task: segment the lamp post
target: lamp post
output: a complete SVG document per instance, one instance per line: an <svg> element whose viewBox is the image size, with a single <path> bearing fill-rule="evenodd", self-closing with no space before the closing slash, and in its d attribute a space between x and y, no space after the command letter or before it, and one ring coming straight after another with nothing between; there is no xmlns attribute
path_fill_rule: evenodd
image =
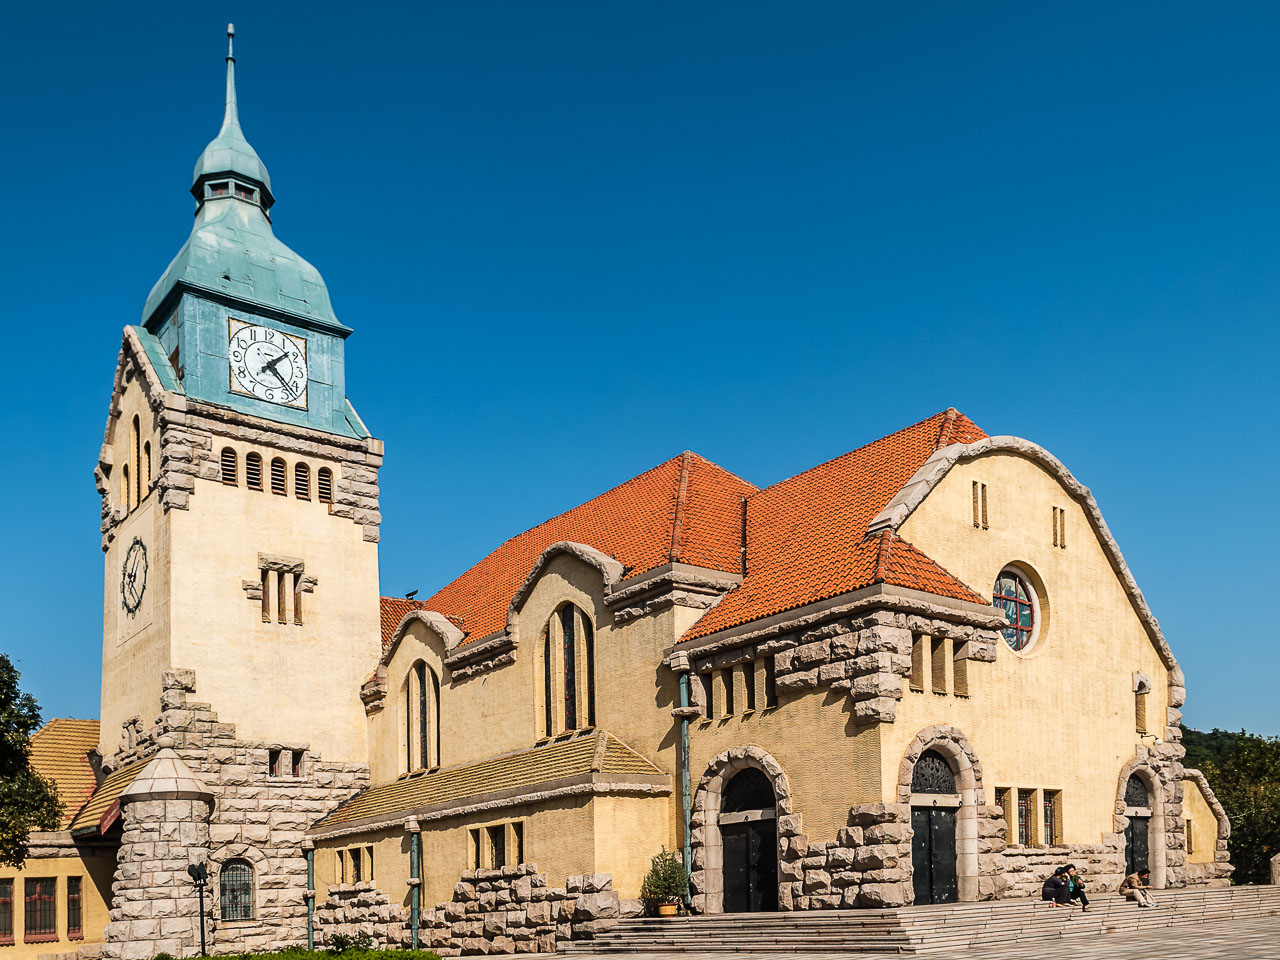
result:
<svg viewBox="0 0 1280 960"><path fill-rule="evenodd" d="M205 914L203 896L208 879L207 863L201 862L196 864L192 864L187 867L187 871L197 889L199 908L200 945L200 953L202 957L207 955L205 927Z"/></svg>

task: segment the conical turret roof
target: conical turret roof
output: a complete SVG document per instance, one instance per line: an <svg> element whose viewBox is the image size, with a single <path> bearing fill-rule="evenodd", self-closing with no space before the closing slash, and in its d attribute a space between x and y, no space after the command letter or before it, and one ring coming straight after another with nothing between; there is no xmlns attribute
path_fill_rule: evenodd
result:
<svg viewBox="0 0 1280 960"><path fill-rule="evenodd" d="M235 81L235 60L233 51L234 25L228 23L228 53L226 59L226 96L223 122L218 134L205 148L198 159L194 168L193 185L210 176L232 174L256 181L271 192L270 177L265 165L245 137L239 121Z"/></svg>

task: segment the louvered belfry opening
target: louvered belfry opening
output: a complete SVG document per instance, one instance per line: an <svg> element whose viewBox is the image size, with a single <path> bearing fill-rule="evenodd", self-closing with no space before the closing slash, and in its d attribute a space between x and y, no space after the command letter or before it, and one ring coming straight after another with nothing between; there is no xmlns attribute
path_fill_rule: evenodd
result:
<svg viewBox="0 0 1280 960"><path fill-rule="evenodd" d="M299 462L295 464L294 473L294 488L295 496L299 499L310 500L310 470L306 463Z"/></svg>
<svg viewBox="0 0 1280 960"><path fill-rule="evenodd" d="M331 503L333 498L333 475L331 470L327 467L323 467L318 470L317 477L317 491L319 501L326 503Z"/></svg>
<svg viewBox="0 0 1280 960"><path fill-rule="evenodd" d="M271 469L271 493L278 495L286 495L286 470L285 461L281 458L272 458L270 467Z"/></svg>
<svg viewBox="0 0 1280 960"><path fill-rule="evenodd" d="M245 463L246 485L249 489L259 491L263 490L262 475L262 456L254 451L246 455Z"/></svg>
<svg viewBox="0 0 1280 960"><path fill-rule="evenodd" d="M237 456L236 451L229 447L224 447L221 452L221 479L224 484L231 485L237 485L238 481Z"/></svg>

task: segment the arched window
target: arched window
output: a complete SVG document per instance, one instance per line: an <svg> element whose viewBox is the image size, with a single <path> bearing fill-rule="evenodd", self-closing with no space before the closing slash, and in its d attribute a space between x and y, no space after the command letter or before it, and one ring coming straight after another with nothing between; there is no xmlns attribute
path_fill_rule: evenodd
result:
<svg viewBox="0 0 1280 960"><path fill-rule="evenodd" d="M133 506L132 497L132 487L129 466L127 463L122 467L121 476L121 501L125 508L126 512L131 510Z"/></svg>
<svg viewBox="0 0 1280 960"><path fill-rule="evenodd" d="M244 859L232 859L223 864L219 878L221 919L225 922L229 921L253 919L254 914L253 903L253 867Z"/></svg>
<svg viewBox="0 0 1280 960"><path fill-rule="evenodd" d="M590 618L574 604L565 604L552 617L546 629L542 650L544 723L546 735L551 736L563 730L574 730L582 726L593 727L596 723L594 683L594 634Z"/></svg>
<svg viewBox="0 0 1280 960"><path fill-rule="evenodd" d="M411 667L404 686L405 704L405 772L439 766L441 745L440 718L440 686L438 677L434 670L423 661L418 661Z"/></svg>
<svg viewBox="0 0 1280 960"><path fill-rule="evenodd" d="M251 452L246 455L245 463L246 485L249 490L263 491L262 472L262 456L256 452Z"/></svg>
<svg viewBox="0 0 1280 960"><path fill-rule="evenodd" d="M1028 580L1013 568L1006 568L998 577L993 590L993 606L1005 615L1010 625L1003 630L1004 639L1010 648L1016 651L1026 651L1035 640L1037 625L1037 597Z"/></svg>
<svg viewBox="0 0 1280 960"><path fill-rule="evenodd" d="M142 494L140 431L140 419L136 414L131 421L131 442L130 446L132 471L134 482L132 497L132 503L136 505L141 502Z"/></svg>
<svg viewBox="0 0 1280 960"><path fill-rule="evenodd" d="M220 457L221 473L221 481L228 485L238 485L238 461L236 451L230 447L223 447Z"/></svg>
<svg viewBox="0 0 1280 960"><path fill-rule="evenodd" d="M151 445L148 440L143 447L143 467L142 488L145 494L149 493L151 482L152 470Z"/></svg>
<svg viewBox="0 0 1280 960"><path fill-rule="evenodd" d="M271 476L271 493L279 495L286 495L286 468L285 461L281 458L277 457L272 459L270 466Z"/></svg>
<svg viewBox="0 0 1280 960"><path fill-rule="evenodd" d="M310 499L310 472L309 467L306 463L300 462L295 465L294 477L294 490L296 498L306 500Z"/></svg>
<svg viewBox="0 0 1280 960"><path fill-rule="evenodd" d="M740 813L750 811L775 809L776 801L774 790L769 778L760 769L753 767L747 767L732 777L722 790L720 813Z"/></svg>
<svg viewBox="0 0 1280 960"><path fill-rule="evenodd" d="M1124 795L1124 801L1127 807L1144 808L1151 806L1149 792L1145 783L1137 774L1133 774L1127 779Z"/></svg>
<svg viewBox="0 0 1280 960"><path fill-rule="evenodd" d="M925 750L917 760L912 773L911 792L922 794L952 794L957 793L955 774L947 760L942 754L933 750Z"/></svg>
<svg viewBox="0 0 1280 960"><path fill-rule="evenodd" d="M317 491L319 502L331 503L333 498L333 474L329 467L321 467L317 473Z"/></svg>

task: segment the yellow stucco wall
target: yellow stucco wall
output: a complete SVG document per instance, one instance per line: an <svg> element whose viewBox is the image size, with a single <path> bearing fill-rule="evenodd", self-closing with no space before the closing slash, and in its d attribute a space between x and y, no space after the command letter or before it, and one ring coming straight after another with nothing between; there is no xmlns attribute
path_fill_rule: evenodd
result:
<svg viewBox="0 0 1280 960"><path fill-rule="evenodd" d="M1135 722L1134 673L1143 672L1152 682L1147 705L1148 729L1162 736L1167 705L1168 673L1082 510L1053 476L1026 458L1001 452L955 466L901 527L901 534L974 589L987 593L1006 564L1019 565L1041 593L1042 627L1033 647L1022 655L999 643L995 664L970 664L969 698L908 693L899 705L896 722L885 730L882 771L888 800L896 783L901 759L915 733L932 724L951 724L966 734L983 766L989 802L995 803L995 787L1062 790L1063 840L1069 843L1097 842L1101 833L1111 832L1118 777L1141 743ZM972 521L972 481L987 484L990 529L976 529ZM1066 510L1066 549L1053 546L1052 507Z"/></svg>
<svg viewBox="0 0 1280 960"><path fill-rule="evenodd" d="M114 850L100 854L85 850L80 856L28 859L22 870L0 865L0 879L13 878L14 904L14 945L0 947L0 957L16 960L32 960L40 954L71 952L81 943L98 943L103 941L103 933L108 919L108 907L115 864ZM25 882L26 878L54 878L56 882L56 917L58 938L56 942L46 941L35 943L24 943L25 910L24 906ZM82 938L71 940L67 934L67 877L81 877Z"/></svg>
<svg viewBox="0 0 1280 960"><path fill-rule="evenodd" d="M1187 856L1188 863L1213 863L1215 858L1218 822L1197 782L1190 779L1183 779L1183 819L1189 822L1191 830L1190 839L1191 849Z"/></svg>

